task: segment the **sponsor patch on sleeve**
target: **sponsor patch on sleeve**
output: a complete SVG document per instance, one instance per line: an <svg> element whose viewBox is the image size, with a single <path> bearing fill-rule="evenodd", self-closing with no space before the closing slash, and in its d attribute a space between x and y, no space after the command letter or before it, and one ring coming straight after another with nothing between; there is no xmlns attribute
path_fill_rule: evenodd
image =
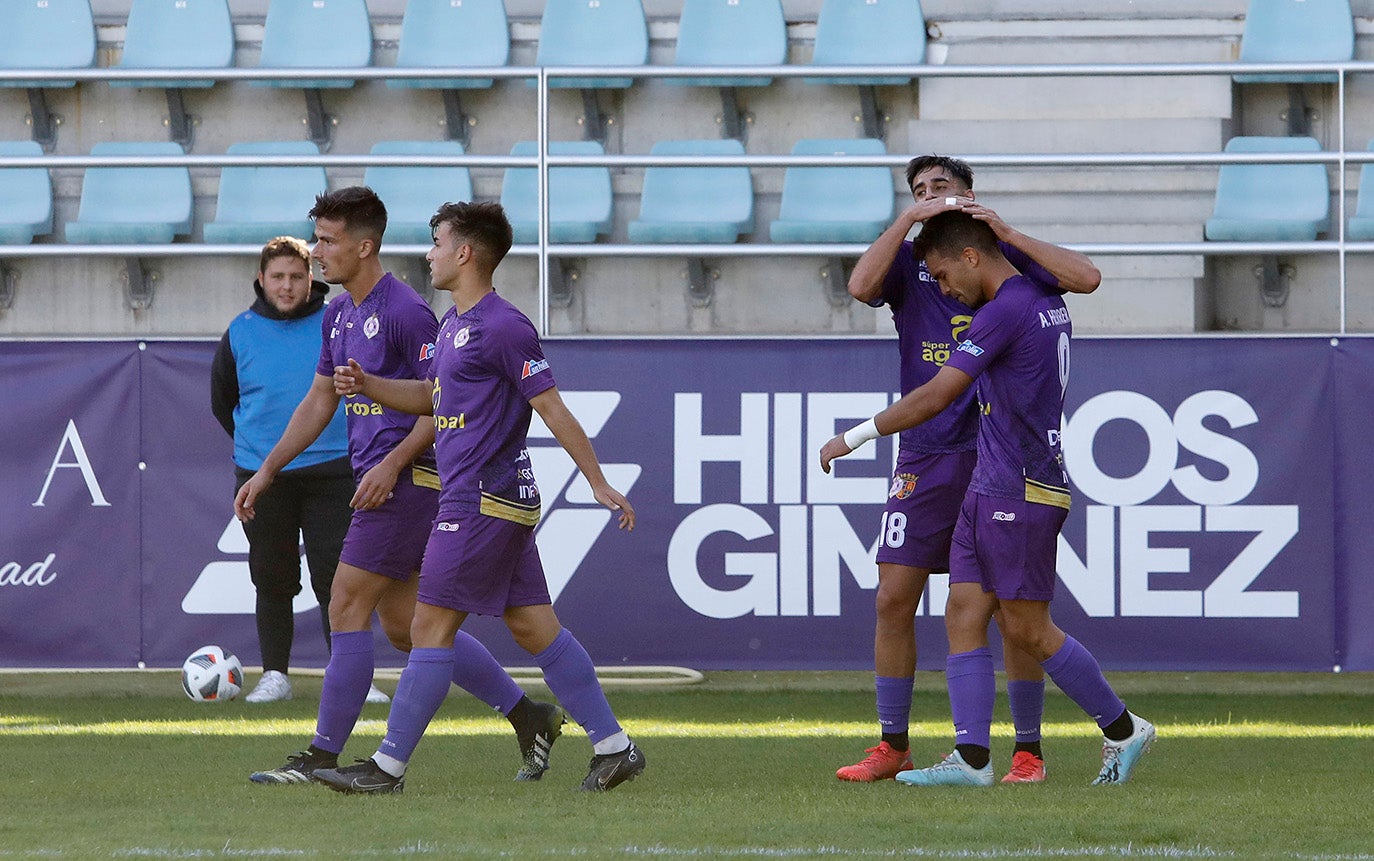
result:
<svg viewBox="0 0 1374 861"><path fill-rule="evenodd" d="M528 360L524 363L521 378L523 380L548 369L550 364L545 358L538 360Z"/></svg>
<svg viewBox="0 0 1374 861"><path fill-rule="evenodd" d="M433 358L435 351L435 344L431 342L422 345L419 352L419 361L427 361Z"/></svg>
<svg viewBox="0 0 1374 861"><path fill-rule="evenodd" d="M976 357L980 356L985 352L984 349L971 342L966 340L958 346L957 351L969 353Z"/></svg>

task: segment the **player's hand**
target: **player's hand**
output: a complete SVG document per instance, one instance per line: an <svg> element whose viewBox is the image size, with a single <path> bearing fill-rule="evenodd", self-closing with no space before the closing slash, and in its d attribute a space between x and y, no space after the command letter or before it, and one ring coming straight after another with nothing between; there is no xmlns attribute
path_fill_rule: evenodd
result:
<svg viewBox="0 0 1374 861"><path fill-rule="evenodd" d="M977 220L987 223L993 230L999 240L1006 241L1011 231L1010 227L994 210L970 200L962 209Z"/></svg>
<svg viewBox="0 0 1374 861"><path fill-rule="evenodd" d="M847 455L853 451L845 442L843 434L839 434L826 443L820 451L820 465L824 473L829 474L831 470L831 464L833 460Z"/></svg>
<svg viewBox="0 0 1374 861"><path fill-rule="evenodd" d="M635 512L633 507L625 496L607 483L593 489L594 498L599 503L611 510L619 513L618 528L628 531L632 531L635 525Z"/></svg>
<svg viewBox="0 0 1374 861"><path fill-rule="evenodd" d="M367 376L356 360L349 358L347 366L335 366L333 378L335 393L345 397L361 394L365 385Z"/></svg>
<svg viewBox="0 0 1374 861"><path fill-rule="evenodd" d="M390 498L399 475L398 471L383 462L373 467L363 476L349 505L356 510L369 510L377 508Z"/></svg>
<svg viewBox="0 0 1374 861"><path fill-rule="evenodd" d="M970 199L950 196L946 197L941 196L918 201L906 210L906 215L914 223L922 223L938 214L949 211L960 210L973 203Z"/></svg>
<svg viewBox="0 0 1374 861"><path fill-rule="evenodd" d="M259 470L238 490L234 502L234 508L237 519L242 522L247 522L255 517L255 500L270 487L274 477Z"/></svg>

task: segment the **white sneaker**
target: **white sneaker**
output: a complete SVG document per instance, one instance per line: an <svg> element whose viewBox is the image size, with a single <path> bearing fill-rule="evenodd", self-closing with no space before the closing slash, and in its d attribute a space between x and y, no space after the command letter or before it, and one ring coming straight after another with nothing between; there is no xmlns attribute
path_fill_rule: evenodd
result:
<svg viewBox="0 0 1374 861"><path fill-rule="evenodd" d="M1157 734L1156 728L1149 722L1130 712L1134 727L1132 735L1123 741L1114 741L1104 738L1103 755L1103 764L1099 775L1090 785L1114 785L1123 784L1129 781L1142 756L1150 750Z"/></svg>
<svg viewBox="0 0 1374 861"><path fill-rule="evenodd" d="M379 689L374 685L370 686L365 702L371 704L385 704L390 702L391 698L385 693Z"/></svg>
<svg viewBox="0 0 1374 861"><path fill-rule="evenodd" d="M900 783L916 786L940 786L957 785L991 787L994 783L994 773L990 762L981 769L976 769L966 763L961 754L956 750L938 764L928 768L903 771L896 774L895 780Z"/></svg>
<svg viewBox="0 0 1374 861"><path fill-rule="evenodd" d="M271 670L264 673L253 690L245 697L247 703L264 703L292 699L292 688L288 677L282 672Z"/></svg>

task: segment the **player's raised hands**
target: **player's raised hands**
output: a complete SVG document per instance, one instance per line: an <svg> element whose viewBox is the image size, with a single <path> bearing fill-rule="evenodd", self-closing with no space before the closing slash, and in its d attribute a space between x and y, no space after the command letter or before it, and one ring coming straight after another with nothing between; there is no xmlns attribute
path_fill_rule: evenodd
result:
<svg viewBox="0 0 1374 861"><path fill-rule="evenodd" d="M352 396L361 393L366 382L367 375L356 361L350 357L346 366L335 366L333 378L335 393L341 396Z"/></svg>

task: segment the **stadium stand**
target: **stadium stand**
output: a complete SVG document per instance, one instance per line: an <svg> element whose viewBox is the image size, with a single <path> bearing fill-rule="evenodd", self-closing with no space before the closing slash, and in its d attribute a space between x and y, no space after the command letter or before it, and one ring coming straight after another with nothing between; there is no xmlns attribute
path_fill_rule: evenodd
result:
<svg viewBox="0 0 1374 861"><path fill-rule="evenodd" d="M232 67L234 59L234 29L227 0L201 0L192 4L181 0L133 0L127 21L125 40L118 69L220 69ZM185 88L207 88L213 86L214 80L128 81L112 81L112 86L164 87L167 102L169 139L188 149L193 145L194 122L186 112L181 90Z"/></svg>
<svg viewBox="0 0 1374 861"><path fill-rule="evenodd" d="M812 63L818 65L919 65L925 62L927 36L924 15L919 0L874 0L858 3L847 0L824 0L818 15ZM900 76L850 78L819 77L806 79L808 83L859 87L863 135L872 138L885 139L885 114L877 102L875 86L902 86L910 83L913 78Z"/></svg>
<svg viewBox="0 0 1374 861"><path fill-rule="evenodd" d="M785 174L778 219L770 223L770 237L773 242L802 243L872 242L891 222L894 205L894 188L891 170L885 167L826 167L789 167ZM882 155L887 153L882 141L874 139L808 139L799 141L792 149L793 155Z"/></svg>
<svg viewBox="0 0 1374 861"><path fill-rule="evenodd" d="M1349 0L1250 0L1241 42L1239 61L1259 63L1350 61L1354 56L1355 32ZM1335 84L1336 74L1318 73L1235 74L1234 79L1238 84L1283 83L1288 85L1288 135L1307 136L1312 130L1312 114L1303 85L1313 83Z"/></svg>
<svg viewBox="0 0 1374 861"><path fill-rule="evenodd" d="M66 242L81 244L123 244L170 243L176 237L192 233L193 196L189 170L183 167L96 167L86 171L82 187L79 213L76 221L67 222L65 232ZM94 145L92 156L155 156L184 154L183 148L175 142L108 142Z"/></svg>
<svg viewBox="0 0 1374 861"><path fill-rule="evenodd" d="M1367 163L1361 166L1356 209L1354 215L1348 219L1346 227L1346 238L1353 241L1374 241L1374 165ZM1370 150L1374 150L1374 139L1366 146Z"/></svg>
<svg viewBox="0 0 1374 861"><path fill-rule="evenodd" d="M339 69L364 68L370 65L372 57L371 23L365 0L272 0L265 20L259 66L265 68L324 68ZM332 120L323 107L320 89L351 88L355 82L347 79L257 80L255 85L304 89L310 137L324 152L332 146Z"/></svg>
<svg viewBox="0 0 1374 861"><path fill-rule="evenodd" d="M308 238L313 235L313 225L306 216L316 195L327 188L326 171L321 167L265 167L225 167L221 173L215 221L203 225L204 238L207 243L261 244L280 234ZM313 143L305 141L248 142L231 145L226 152L230 155L295 155L318 154L320 149Z"/></svg>
<svg viewBox="0 0 1374 861"><path fill-rule="evenodd" d="M542 17L536 62L539 66L633 66L647 64L649 55L648 28L641 0L547 0ZM599 89L627 89L633 84L633 78L609 77L561 77L549 79L549 86L555 88L575 88L581 91L584 109L583 122L584 139L605 143L609 118L602 112L595 91Z"/></svg>
<svg viewBox="0 0 1374 861"><path fill-rule="evenodd" d="M639 243L731 243L754 229L754 199L750 172L747 167L650 167L645 170L639 218L629 224L629 240ZM654 155L743 155L744 147L737 139L663 141L655 144L650 152Z"/></svg>
<svg viewBox="0 0 1374 861"><path fill-rule="evenodd" d="M89 0L47 0L41 3L12 1L5 4L0 23L0 70L84 69L96 64L96 30ZM36 82L9 83L0 81L0 86L26 87L31 111L32 138L48 152L56 145L56 122L47 102L45 88L72 88L76 83L71 80L45 80Z"/></svg>
<svg viewBox="0 0 1374 861"><path fill-rule="evenodd" d="M53 196L51 179L47 168L0 168L0 244L29 244L37 236L53 232ZM36 141L0 141L0 156L42 156L42 147Z"/></svg>
<svg viewBox="0 0 1374 861"><path fill-rule="evenodd" d="M396 64L399 68L484 67L505 66L509 60L510 44L507 18L503 0L408 0L402 22ZM458 90L491 88L494 82L489 78L424 79L402 78L387 80L388 87L438 89L443 91L446 133L449 139L469 145L469 127L476 121L464 114Z"/></svg>
<svg viewBox="0 0 1374 861"><path fill-rule="evenodd" d="M1213 213L1204 226L1206 239L1214 241L1311 241L1330 227L1327 169L1322 164L1223 164L1220 169ZM1313 138L1258 137L1236 137L1227 142L1225 151L1229 153L1268 153L1321 152L1321 145Z"/></svg>
<svg viewBox="0 0 1374 861"><path fill-rule="evenodd" d="M685 0L679 22L675 61L679 66L712 66L783 65L787 58L787 40L786 25L780 0ZM722 137L744 140L746 122L739 105L736 88L769 86L774 79L767 77L693 77L668 79L669 84L719 88L722 102Z"/></svg>
<svg viewBox="0 0 1374 861"><path fill-rule="evenodd" d="M611 232L613 220L613 199L610 170L604 167L555 167L549 169L549 239L555 243L590 243ZM511 168L506 170L499 201L506 210L514 231L514 240L518 245L538 242L538 176L535 168ZM549 144L549 153L563 155L602 155L606 150L596 141L554 141ZM514 156L532 156L538 153L537 141L520 141L513 146L510 154Z"/></svg>
<svg viewBox="0 0 1374 861"><path fill-rule="evenodd" d="M432 238L429 221L440 205L446 202L469 201L474 198L470 171L464 167L438 167L370 166L365 171L363 183L373 189L385 203L388 211L388 223L385 239L388 244L431 244ZM371 149L371 154L458 156L464 155L464 146L456 141L386 141L375 144Z"/></svg>

